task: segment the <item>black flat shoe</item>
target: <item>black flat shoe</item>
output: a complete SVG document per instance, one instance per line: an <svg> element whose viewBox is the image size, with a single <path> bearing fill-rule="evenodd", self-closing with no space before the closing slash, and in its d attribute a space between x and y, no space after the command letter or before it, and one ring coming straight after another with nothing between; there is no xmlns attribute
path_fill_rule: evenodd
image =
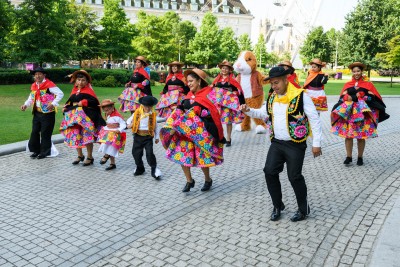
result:
<svg viewBox="0 0 400 267"><path fill-rule="evenodd" d="M226 141L226 147L230 147L231 145L231 141Z"/></svg>
<svg viewBox="0 0 400 267"><path fill-rule="evenodd" d="M358 157L357 161L357 165L360 166L364 165L363 164L363 158L362 157Z"/></svg>
<svg viewBox="0 0 400 267"><path fill-rule="evenodd" d="M276 208L274 207L273 211L270 218L271 221L276 221L280 219L281 215L281 210L282 212L285 208L285 204L284 206L283 202L280 208Z"/></svg>
<svg viewBox="0 0 400 267"><path fill-rule="evenodd" d="M352 161L352 157L346 157L345 162L344 160L343 164L347 165L351 163Z"/></svg>
<svg viewBox="0 0 400 267"><path fill-rule="evenodd" d="M108 171L109 170L116 169L116 164L111 164L104 170Z"/></svg>
<svg viewBox="0 0 400 267"><path fill-rule="evenodd" d="M205 181L205 182L202 188L201 187L201 191L204 191L202 192L210 190L211 186L212 186L213 180L209 180L211 181Z"/></svg>
<svg viewBox="0 0 400 267"><path fill-rule="evenodd" d="M79 156L78 155L77 160L73 161L72 164L75 165L79 164L79 163L84 161L85 157L86 156Z"/></svg>
<svg viewBox="0 0 400 267"><path fill-rule="evenodd" d="M106 156L105 154L100 161L100 164L103 165L107 162L110 157L109 155Z"/></svg>
<svg viewBox="0 0 400 267"><path fill-rule="evenodd" d="M43 159L47 157L47 155L39 154L37 157L37 159Z"/></svg>
<svg viewBox="0 0 400 267"><path fill-rule="evenodd" d="M193 188L195 184L195 179L194 181L193 178L191 183L187 182L185 186L182 191L183 192L189 192L191 188Z"/></svg>
<svg viewBox="0 0 400 267"><path fill-rule="evenodd" d="M137 168L134 173L134 176L138 176L143 174L145 171L144 169L139 169Z"/></svg>
<svg viewBox="0 0 400 267"><path fill-rule="evenodd" d="M293 222L301 221L306 219L307 215L305 214L299 210L290 218L292 219L289 219Z"/></svg>
<svg viewBox="0 0 400 267"><path fill-rule="evenodd" d="M84 161L83 166L88 166L93 164L94 162L94 158L87 158L86 160L89 162L85 162Z"/></svg>
<svg viewBox="0 0 400 267"><path fill-rule="evenodd" d="M36 157L40 154L35 152L29 156L33 159L38 158Z"/></svg>

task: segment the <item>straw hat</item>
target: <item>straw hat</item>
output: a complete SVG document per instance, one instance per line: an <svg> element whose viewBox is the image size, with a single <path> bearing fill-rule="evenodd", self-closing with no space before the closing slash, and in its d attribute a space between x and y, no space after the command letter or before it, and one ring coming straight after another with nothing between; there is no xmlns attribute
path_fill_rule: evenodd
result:
<svg viewBox="0 0 400 267"><path fill-rule="evenodd" d="M184 64L178 61L174 61L166 65L169 66L170 66L170 67L175 65L176 66L180 67L179 68L183 66Z"/></svg>
<svg viewBox="0 0 400 267"><path fill-rule="evenodd" d="M147 61L147 60L144 56L138 56L133 60L140 60L142 63L145 68L148 64Z"/></svg>
<svg viewBox="0 0 400 267"><path fill-rule="evenodd" d="M293 70L294 70L294 69L291 62L287 60L285 61L283 61L277 65L280 66L286 66Z"/></svg>
<svg viewBox="0 0 400 267"><path fill-rule="evenodd" d="M72 83L75 82L77 74L81 74L85 76L87 79L89 84L90 83L92 82L92 78L88 72L84 70L79 70L72 73L70 82Z"/></svg>
<svg viewBox="0 0 400 267"><path fill-rule="evenodd" d="M221 70L222 66L227 66L230 70L231 71L235 70L234 69L232 63L228 62L230 61L225 60L223 61L222 62L218 64L218 66Z"/></svg>
<svg viewBox="0 0 400 267"><path fill-rule="evenodd" d="M360 62L355 62L351 64L347 67L350 69L353 69L354 67L358 67L362 70L365 70L367 68L366 65Z"/></svg>
<svg viewBox="0 0 400 267"><path fill-rule="evenodd" d="M114 105L115 101L114 103L111 99L104 99L101 103L101 104L97 106L102 107L113 105Z"/></svg>
<svg viewBox="0 0 400 267"><path fill-rule="evenodd" d="M319 58L314 58L310 63L309 61L309 65L315 64L321 67L325 67L326 66L326 62L322 62Z"/></svg>
<svg viewBox="0 0 400 267"><path fill-rule="evenodd" d="M207 78L207 74L204 71L197 68L193 68L195 69L189 69L184 71L184 75L186 79L189 74L194 73L199 76L201 80L203 80L208 86L208 83L206 79Z"/></svg>

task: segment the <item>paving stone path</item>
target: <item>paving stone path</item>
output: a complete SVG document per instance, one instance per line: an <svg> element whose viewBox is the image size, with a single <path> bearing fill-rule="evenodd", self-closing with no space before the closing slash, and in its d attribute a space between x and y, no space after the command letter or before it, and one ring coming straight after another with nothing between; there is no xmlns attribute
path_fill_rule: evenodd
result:
<svg viewBox="0 0 400 267"><path fill-rule="evenodd" d="M296 210L296 201L285 172L281 176L284 201L287 208L279 222L269 222L272 205L268 194L262 169L264 165L269 144L265 136L253 133L234 133L232 147L225 149L225 163L210 170L215 184L210 192L200 192L203 181L201 170L194 169L195 189L187 194L180 192L186 181L179 166L164 159L165 152L160 144L154 146L160 169L164 172L163 180L157 181L150 176L149 167L143 176L133 177L134 163L131 153L132 141L129 137L124 155L117 159L117 169L110 172L104 171L105 166L99 164L100 155L95 152L95 165L87 167L70 165L75 157L75 152L62 144L56 145L61 154L56 158L32 161L26 153L16 153L0 157L0 266L368 266L376 241L388 215L400 193L400 162L399 149L400 111L396 107L400 98L384 98L391 118L379 126L379 138L368 140L364 157L365 166L352 165L345 168L343 161L345 157L344 140L329 133L329 113L322 113L324 137L322 158L312 158L309 145L303 171L308 186L310 206L312 212L307 220L295 224L288 219ZM337 98L328 97L331 105Z"/></svg>

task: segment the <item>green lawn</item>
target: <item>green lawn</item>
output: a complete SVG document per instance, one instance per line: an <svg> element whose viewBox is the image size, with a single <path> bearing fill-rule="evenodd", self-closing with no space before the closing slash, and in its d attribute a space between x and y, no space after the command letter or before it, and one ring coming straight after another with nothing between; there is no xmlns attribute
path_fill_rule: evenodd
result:
<svg viewBox="0 0 400 267"><path fill-rule="evenodd" d="M24 112L20 111L20 106L24 104L29 95L30 89L30 85L26 84L27 85L1 85L0 88L0 137L0 145L29 139L32 119L31 109L28 109ZM104 99L111 99L116 102L118 97L123 90L123 88L94 87L94 89L100 101ZM72 84L57 84L64 93L64 97L61 101L60 106L62 107L66 101L72 89ZM58 128L62 119L62 112L58 112L56 115L56 122L53 134L58 134L59 132ZM152 86L152 89L154 96L158 97L163 87L161 84L156 86ZM124 113L125 118L127 118L131 115L128 113Z"/></svg>
<svg viewBox="0 0 400 267"><path fill-rule="evenodd" d="M29 139L31 128L32 115L30 111L21 112L19 108L25 101L28 97L30 90L30 85L26 84L27 85L0 85L0 92L0 145ZM107 98L117 101L118 96L122 92L123 88L94 87L95 91L100 101ZM376 82L374 83L381 95L400 95L400 83L394 83L392 88L390 87L390 83L380 83ZM329 80L329 81L325 88L327 95L338 95L343 87L345 80ZM58 84L65 95L61 102L61 106L65 103L72 88L72 84ZM58 128L62 119L62 113L58 112L56 116L56 125L54 130L54 134L59 133ZM152 87L153 95L159 98L159 94L163 87L164 86L158 84L158 85ZM125 118L128 118L130 114L124 114ZM268 86L264 87L267 91Z"/></svg>

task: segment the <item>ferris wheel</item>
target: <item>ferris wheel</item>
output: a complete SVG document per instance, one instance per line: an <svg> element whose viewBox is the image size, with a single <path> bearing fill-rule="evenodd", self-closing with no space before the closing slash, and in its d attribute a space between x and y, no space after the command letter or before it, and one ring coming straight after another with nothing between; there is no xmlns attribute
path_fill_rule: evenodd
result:
<svg viewBox="0 0 400 267"><path fill-rule="evenodd" d="M291 55L291 62L295 61L299 50L310 30L314 27L321 5L322 0L306 0L308 1L300 0L273 0L273 3L278 11L276 12L279 16L274 21L266 35L266 40L267 48L270 52L274 50L275 41L282 33L286 33L288 36L287 41L290 45L288 50Z"/></svg>

